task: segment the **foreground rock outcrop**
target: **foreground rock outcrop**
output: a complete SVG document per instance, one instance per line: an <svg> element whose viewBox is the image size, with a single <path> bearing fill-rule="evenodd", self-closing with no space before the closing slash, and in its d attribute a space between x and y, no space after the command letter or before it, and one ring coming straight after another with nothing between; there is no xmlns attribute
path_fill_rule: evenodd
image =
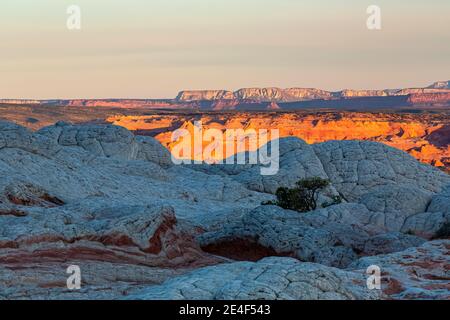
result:
<svg viewBox="0 0 450 320"><path fill-rule="evenodd" d="M282 139L280 143L280 169L277 175L261 177L258 165L210 166L179 166L172 163L169 151L151 137L136 136L123 127L106 125L73 125L61 122L34 133L12 123L0 122L0 299L123 299L329 299L446 298L448 294L449 240L429 241L450 219L448 204L450 177L437 169L420 163L405 153L375 142L336 141L310 145L296 138ZM314 176L330 179L331 185L320 195L320 205L336 195L342 196L343 203L302 214L273 206L261 206L262 202L274 199L274 193L279 186L291 186L299 179ZM368 290L366 270L368 264L379 265L385 285L382 290ZM82 273L82 289L73 291L68 290L66 268L71 265L79 266Z"/></svg>
<svg viewBox="0 0 450 320"><path fill-rule="evenodd" d="M416 248L411 248L401 252L360 259L347 269L342 270L309 263L300 263L296 260L289 258L267 258L256 263L242 262L223 264L217 267L209 267L166 281L162 285L149 287L139 291L128 298L135 299L290 299L302 299L306 300L319 299L327 300L350 299L380 299L384 298L399 299L437 299L448 300L450 296L449 270L450 262L448 241L435 241ZM379 266L382 271L381 290L369 290L366 285L367 277L366 271L369 266Z"/></svg>
<svg viewBox="0 0 450 320"><path fill-rule="evenodd" d="M224 300L259 300L263 299L278 300L308 300L375 299L380 298L380 293L366 289L364 275L321 266L317 264L301 263L294 259L286 258L267 258L256 263L242 262L221 265L216 267L205 268L167 282L160 286L150 287L130 296L131 299L170 299L209 300L213 299Z"/></svg>
<svg viewBox="0 0 450 320"><path fill-rule="evenodd" d="M350 269L364 269L371 265L377 265L383 268L383 276L382 289L384 293L395 299L435 299L450 300L450 242L447 240L429 242L419 247L412 248L399 252L387 255L383 255L363 258L351 265Z"/></svg>

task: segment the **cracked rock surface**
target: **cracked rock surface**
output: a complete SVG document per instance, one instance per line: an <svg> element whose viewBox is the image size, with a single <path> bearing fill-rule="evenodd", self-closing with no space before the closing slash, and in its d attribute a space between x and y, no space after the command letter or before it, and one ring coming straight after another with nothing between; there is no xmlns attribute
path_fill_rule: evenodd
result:
<svg viewBox="0 0 450 320"><path fill-rule="evenodd" d="M153 138L136 136L124 128L107 125L73 125L61 122L34 133L12 123L0 122L0 299L182 299L325 299L442 298L448 297L449 240L428 241L450 220L449 202L450 176L430 166L421 164L405 153L378 143L353 141L333 141L314 145L292 138L280 140L280 171L275 176L261 176L259 165L213 166L180 166L172 164L170 153ZM331 180L331 186L321 194L320 203L339 193L344 199L343 203L302 214L273 206L261 206L262 202L274 199L274 193L279 186L292 186L298 179L316 176ZM367 290L365 269L369 263L380 265L386 285L381 292ZM66 267L79 265L82 273L82 290L68 291Z"/></svg>
<svg viewBox="0 0 450 320"><path fill-rule="evenodd" d="M309 263L301 263L297 260L289 258L267 258L255 263L245 262L239 262L201 269L166 282L161 286L156 286L145 289L129 297L140 299L178 299L201 300L217 299L222 300L256 300L267 299L304 300L319 299L323 300L348 299L376 299L380 297L378 292L370 291L364 286L365 280L361 274L351 272Z"/></svg>

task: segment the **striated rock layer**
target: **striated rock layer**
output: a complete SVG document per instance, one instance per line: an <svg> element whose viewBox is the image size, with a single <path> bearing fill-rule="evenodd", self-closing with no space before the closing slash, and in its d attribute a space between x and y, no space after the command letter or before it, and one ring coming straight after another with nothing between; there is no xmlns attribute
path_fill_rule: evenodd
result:
<svg viewBox="0 0 450 320"><path fill-rule="evenodd" d="M110 116L107 121L117 125L123 126L140 134L147 134L153 136L169 149L173 148L171 141L171 133L178 128L187 128L192 125L194 121L202 121L204 129L213 128L222 130L231 129L278 129L281 137L298 137L310 144L332 140L368 140L380 142L407 152L422 162L439 167L450 169L450 120L448 115L381 114L359 113L270 113L260 113L204 114L189 116L184 115L124 116Z"/></svg>
<svg viewBox="0 0 450 320"><path fill-rule="evenodd" d="M387 89L381 90L364 90L346 89L334 92L315 88L302 88L298 87L288 88L266 87L242 88L235 91L223 90L183 90L173 99L60 99L48 100L20 99L0 99L0 104L21 105L79 107L99 107L177 109L226 110L270 110L270 102L281 104L280 109L290 110L295 109L302 109L310 107L319 108L356 109L379 108L398 108L415 106L422 107L432 106L439 107L448 107L450 102L450 91L448 81L441 81L424 88Z"/></svg>
<svg viewBox="0 0 450 320"><path fill-rule="evenodd" d="M345 89L340 91L334 92L313 88L286 88L286 89L274 87L258 88L242 88L235 91L221 90L195 90L181 91L176 98L177 101L182 102L221 100L253 100L259 102L290 102L314 100L325 100L370 97L382 97L415 95L422 96L422 101L410 101L424 103L423 99L428 95L436 100L445 101L449 100L450 89L448 87L448 82L437 82L426 88L384 89L386 90L363 90ZM439 98L439 94L448 95Z"/></svg>

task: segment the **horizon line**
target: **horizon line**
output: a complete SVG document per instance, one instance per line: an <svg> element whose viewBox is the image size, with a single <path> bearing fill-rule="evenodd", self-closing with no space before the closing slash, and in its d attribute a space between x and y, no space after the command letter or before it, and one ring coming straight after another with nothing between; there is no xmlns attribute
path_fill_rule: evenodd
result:
<svg viewBox="0 0 450 320"><path fill-rule="evenodd" d="M255 86L241 87L237 89L233 90L225 89L185 89L178 91L177 96L171 98L167 97L156 98L152 97L139 98L133 97L112 97L90 98L83 97L69 98L4 98L0 97L0 100L23 100L25 101L30 100L41 101L64 100L176 100L178 95L183 92L218 91L222 91L235 93L240 90L251 89L276 89L285 90L294 89L321 90L327 92L334 93L338 93L346 90L363 91L383 91L392 90L415 89L437 89L435 88L430 88L434 85L441 82L446 82L450 83L450 80L439 80L432 82L429 86L423 87L418 86L416 87L404 87L376 89L356 89L348 87L337 90L329 90L316 87L291 86L287 87L271 86Z"/></svg>

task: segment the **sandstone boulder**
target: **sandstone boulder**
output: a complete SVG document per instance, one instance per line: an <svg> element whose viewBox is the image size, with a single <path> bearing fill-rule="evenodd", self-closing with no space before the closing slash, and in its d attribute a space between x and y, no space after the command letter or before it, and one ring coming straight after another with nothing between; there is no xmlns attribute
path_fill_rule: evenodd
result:
<svg viewBox="0 0 450 320"><path fill-rule="evenodd" d="M137 136L136 140L138 144L138 148L137 159L140 159L156 163L162 167L167 168L173 165L171 158L170 152L159 143L158 141L151 137L141 136Z"/></svg>
<svg viewBox="0 0 450 320"><path fill-rule="evenodd" d="M44 136L35 135L27 129L21 126L8 122L0 121L0 150L8 148L12 149L16 149L44 156L51 156L60 150L59 146L50 139Z"/></svg>
<svg viewBox="0 0 450 320"><path fill-rule="evenodd" d="M433 196L432 200L429 206L427 211L430 212L441 212L446 214L450 214L450 184L445 187L443 191Z"/></svg>
<svg viewBox="0 0 450 320"><path fill-rule="evenodd" d="M436 234L445 224L450 223L450 212L425 212L423 213L417 214L409 217L405 222L401 230L402 232L417 235L426 238L433 238Z"/></svg>
<svg viewBox="0 0 450 320"><path fill-rule="evenodd" d="M407 218L416 214L421 213L426 211L432 197L432 193L414 186L394 185L391 184L372 188L371 191L361 196L358 202L363 204L371 211L381 213L384 219L383 225L390 231L400 231L402 228Z"/></svg>
<svg viewBox="0 0 450 320"><path fill-rule="evenodd" d="M73 146L80 147L95 155L100 156L111 157L124 160L128 160L135 159L138 151L138 146L132 133L124 128L118 126L102 125L75 126L65 123L60 122L55 125L41 129L38 133L51 139L60 145L68 147Z"/></svg>
<svg viewBox="0 0 450 320"><path fill-rule="evenodd" d="M336 189L349 201L356 202L363 196L382 186L392 186L410 188L418 188L420 192L420 197L424 197L429 192L429 202L433 193L437 193L450 183L450 176L433 167L419 163L406 153L383 144L369 141L330 141L313 145L315 151L322 164L327 175Z"/></svg>

